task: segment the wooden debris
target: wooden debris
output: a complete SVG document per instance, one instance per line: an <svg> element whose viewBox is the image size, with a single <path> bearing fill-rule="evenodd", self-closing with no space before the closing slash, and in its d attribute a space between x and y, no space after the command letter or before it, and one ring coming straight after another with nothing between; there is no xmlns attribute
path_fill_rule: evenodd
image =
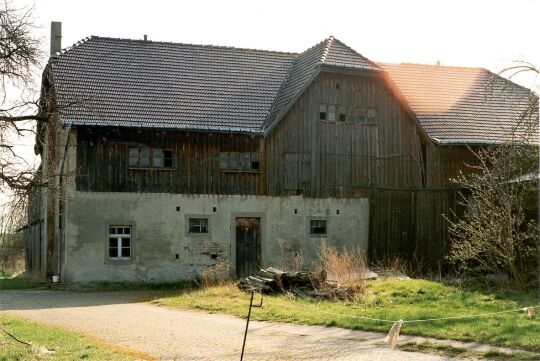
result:
<svg viewBox="0 0 540 361"><path fill-rule="evenodd" d="M245 291L250 291L254 290L266 294L279 294L287 292L291 293L297 297L304 298L330 299L351 300L353 296L352 292L346 288L340 287L336 282L327 281L327 275L325 271L315 272L308 272L304 271L298 272L286 272L269 266L268 268L259 270L258 275L254 275L242 278L238 283L238 287Z"/></svg>

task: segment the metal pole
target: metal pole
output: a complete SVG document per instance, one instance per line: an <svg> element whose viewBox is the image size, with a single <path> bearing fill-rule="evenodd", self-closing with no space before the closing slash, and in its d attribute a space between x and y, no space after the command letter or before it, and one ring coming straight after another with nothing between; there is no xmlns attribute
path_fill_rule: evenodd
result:
<svg viewBox="0 0 540 361"><path fill-rule="evenodd" d="M255 291L252 288L251 293L251 295L249 308L247 318L246 326L245 331L242 348L241 356L240 361L243 361L243 359L247 334L249 326L250 318L252 307L256 307L258 308L262 307L263 301L262 293L261 296L260 304L256 305L253 305L253 300Z"/></svg>
<svg viewBox="0 0 540 361"><path fill-rule="evenodd" d="M247 319L245 331L242 348L240 361L243 361L245 346L247 335L250 319L251 312L253 301L254 296L254 292L252 289L251 294L249 309L247 317Z"/></svg>

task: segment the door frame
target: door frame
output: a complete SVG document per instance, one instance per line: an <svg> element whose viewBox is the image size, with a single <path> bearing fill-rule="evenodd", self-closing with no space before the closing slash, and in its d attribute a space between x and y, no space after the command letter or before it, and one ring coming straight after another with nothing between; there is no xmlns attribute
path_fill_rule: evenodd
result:
<svg viewBox="0 0 540 361"><path fill-rule="evenodd" d="M266 214L263 212L231 212L230 217L230 228L231 232L230 247L230 277L236 277L236 218L260 218L260 232L261 254L261 259L262 267L266 267L266 260L267 248L265 240L266 234Z"/></svg>

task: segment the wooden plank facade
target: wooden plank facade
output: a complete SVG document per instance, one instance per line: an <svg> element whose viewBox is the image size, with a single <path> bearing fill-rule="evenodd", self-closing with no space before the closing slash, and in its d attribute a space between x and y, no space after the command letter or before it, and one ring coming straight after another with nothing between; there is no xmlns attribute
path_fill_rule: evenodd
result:
<svg viewBox="0 0 540 361"><path fill-rule="evenodd" d="M77 190L103 192L153 192L199 194L249 194L262 195L266 194L264 171L233 172L220 170L219 159L220 152L233 152L264 153L262 138L244 135L196 133L149 130L137 130L126 128L107 129L103 128L78 128L77 133ZM129 147L142 147L173 150L173 166L169 169L129 167Z"/></svg>
<svg viewBox="0 0 540 361"><path fill-rule="evenodd" d="M386 86L384 79L372 76L356 76L338 73L321 73L294 105L267 138L268 190L270 194L283 194L291 191L311 197L352 197L362 195L364 187L382 187L405 188L422 187L422 168L421 140L415 125ZM319 108L320 104L333 104L352 109L374 109L376 118L374 122L360 122L355 120L335 121L319 120ZM292 175L290 169L298 170ZM297 176L296 181L289 178ZM296 160L298 164L290 164Z"/></svg>
<svg viewBox="0 0 540 361"><path fill-rule="evenodd" d="M77 190L101 192L155 192L201 194L301 195L316 198L335 197L339 198L362 197L370 199L369 254L372 260L398 257L419 262L426 266L439 267L448 245L447 223L443 216L456 208L457 191L449 180L473 158L466 147L454 146L442 147L434 144L427 138L381 76L370 74L362 75L333 71L320 73L266 137L254 135L155 130L149 129L81 127L77 129ZM138 169L129 166L129 148L139 146L172 150L173 166L169 169ZM260 171L225 171L220 168L220 156L222 152L260 153ZM375 120L360 121L350 114L340 121L339 108L353 113L358 109L374 109ZM335 105L335 120L320 120L321 105Z"/></svg>

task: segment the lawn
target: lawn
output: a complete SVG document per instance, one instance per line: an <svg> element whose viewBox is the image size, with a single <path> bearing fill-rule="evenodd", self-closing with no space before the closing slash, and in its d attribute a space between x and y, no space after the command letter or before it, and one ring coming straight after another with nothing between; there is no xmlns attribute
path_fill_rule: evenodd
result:
<svg viewBox="0 0 540 361"><path fill-rule="evenodd" d="M21 344L0 330L0 361L45 359L50 360L75 360L79 359L94 360L132 360L146 358L145 355L141 355L96 341L91 340L83 336L52 327L0 314L0 327L20 340L31 344L32 346Z"/></svg>
<svg viewBox="0 0 540 361"><path fill-rule="evenodd" d="M0 271L0 290L13 289L18 289L39 288L47 286L45 283L37 282L26 278L14 277L8 273Z"/></svg>
<svg viewBox="0 0 540 361"><path fill-rule="evenodd" d="M285 296L265 296L262 308L253 308L252 319L319 325L324 325L371 331L388 332L391 323L359 319L342 316L347 315L363 316L388 320L408 320L479 314L539 305L538 293L534 291L524 292L497 291L490 293L461 289L426 280L386 280L367 282L365 296L354 302L311 301ZM448 320L414 323L405 323L401 329L402 334L468 341L475 341L492 345L518 348L534 351L540 351L540 308L532 319L528 319L525 312L506 313L493 316L454 320ZM159 298L152 302L160 305L184 309L195 309L215 313L224 313L245 317L249 301L249 295L237 289L235 285L229 285L182 292L178 295Z"/></svg>

